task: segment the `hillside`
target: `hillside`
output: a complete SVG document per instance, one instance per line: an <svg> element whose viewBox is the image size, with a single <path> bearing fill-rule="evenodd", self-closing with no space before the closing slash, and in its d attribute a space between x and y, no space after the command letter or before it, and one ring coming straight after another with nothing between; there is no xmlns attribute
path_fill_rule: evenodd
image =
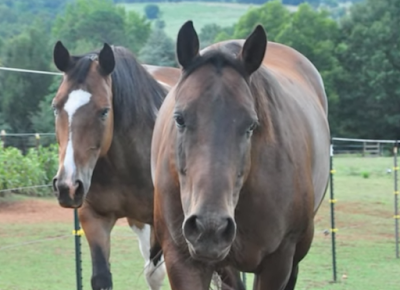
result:
<svg viewBox="0 0 400 290"><path fill-rule="evenodd" d="M166 23L165 30L168 35L174 39L179 29L186 20L193 20L195 26L197 31L200 31L203 26L207 24L215 23L223 27L232 25L251 7L256 7L256 5L225 3L193 2L180 2L176 3L170 2L163 2L159 3L153 3L158 5L162 14L161 17ZM121 4L128 10L133 10L141 14L144 14L144 7L150 3L135 3L133 4Z"/></svg>

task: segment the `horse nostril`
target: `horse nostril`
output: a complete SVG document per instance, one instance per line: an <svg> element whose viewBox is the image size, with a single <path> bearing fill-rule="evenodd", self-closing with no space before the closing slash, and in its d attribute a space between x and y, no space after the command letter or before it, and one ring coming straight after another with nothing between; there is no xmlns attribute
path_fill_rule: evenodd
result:
<svg viewBox="0 0 400 290"><path fill-rule="evenodd" d="M236 227L235 223L232 218L229 217L225 219L221 225L217 230L217 235L224 239L228 242L230 242L234 239L236 232Z"/></svg>
<svg viewBox="0 0 400 290"><path fill-rule="evenodd" d="M193 242L200 237L200 236L204 230L204 226L200 220L196 215L192 215L184 222L183 231L185 238L191 242Z"/></svg>

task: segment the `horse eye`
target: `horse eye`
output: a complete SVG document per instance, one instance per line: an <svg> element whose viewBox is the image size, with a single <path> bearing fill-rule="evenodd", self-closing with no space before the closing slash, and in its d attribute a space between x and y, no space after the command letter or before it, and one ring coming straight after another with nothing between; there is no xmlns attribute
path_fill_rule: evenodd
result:
<svg viewBox="0 0 400 290"><path fill-rule="evenodd" d="M175 121L177 126L181 128L183 128L185 126L185 122L183 116L179 114L178 114L174 116Z"/></svg>
<svg viewBox="0 0 400 290"><path fill-rule="evenodd" d="M248 131L251 132L255 130L258 125L257 122L253 122L251 126L249 127Z"/></svg>
<svg viewBox="0 0 400 290"><path fill-rule="evenodd" d="M109 113L110 108L109 110L109 108L104 108L101 112L101 117L103 120L106 119Z"/></svg>
<svg viewBox="0 0 400 290"><path fill-rule="evenodd" d="M257 128L258 124L257 122L253 122L249 128L248 128L247 132L248 136L251 136L254 130Z"/></svg>

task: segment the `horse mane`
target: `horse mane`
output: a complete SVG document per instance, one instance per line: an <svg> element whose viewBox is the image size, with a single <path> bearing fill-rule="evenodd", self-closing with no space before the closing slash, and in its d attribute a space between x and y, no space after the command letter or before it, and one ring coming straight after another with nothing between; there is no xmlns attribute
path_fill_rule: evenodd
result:
<svg viewBox="0 0 400 290"><path fill-rule="evenodd" d="M166 89L161 86L145 69L136 59L134 55L126 48L119 46L112 46L115 59L115 68L111 75L112 81L113 104L114 116L114 123L116 130L122 130L122 132L126 132L132 129L133 124L146 124L153 127L159 109L167 93ZM92 62L97 59L99 51L94 51L81 56L74 56L73 59L74 64L68 73L69 79L80 84L84 83L89 73Z"/></svg>
<svg viewBox="0 0 400 290"><path fill-rule="evenodd" d="M113 90L113 98L115 126L124 130L129 130L132 126L132 124L143 123L153 127L160 107L167 93L166 89L157 82L135 58L130 51L123 47L113 47L116 61L116 66L112 74Z"/></svg>
<svg viewBox="0 0 400 290"><path fill-rule="evenodd" d="M261 126L265 129L267 141L274 141L274 130L271 115L271 105L274 105L274 97L276 93L275 89L277 84L275 80L266 67L262 66L249 77L239 57L241 51L241 47L238 43L232 42L213 50L208 51L197 57L188 67L183 70L182 79L181 81L185 79L197 69L205 65L211 65L216 69L217 73L222 76L223 68L229 67L233 69L242 76L249 86L254 100L256 112ZM238 84L233 84L234 86Z"/></svg>

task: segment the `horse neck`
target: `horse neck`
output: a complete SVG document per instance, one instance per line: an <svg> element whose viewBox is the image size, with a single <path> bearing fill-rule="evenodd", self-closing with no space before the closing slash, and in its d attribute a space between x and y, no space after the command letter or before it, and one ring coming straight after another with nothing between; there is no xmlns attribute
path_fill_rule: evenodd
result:
<svg viewBox="0 0 400 290"><path fill-rule="evenodd" d="M112 167L116 175L125 176L130 179L134 178L133 174L140 172L143 178L150 181L150 153L152 133L152 128L147 128L150 126L142 125L133 125L129 132L122 132L117 129L114 133L112 144L106 156L106 157L113 166ZM148 172L148 177L143 175L147 175Z"/></svg>
<svg viewBox="0 0 400 290"><path fill-rule="evenodd" d="M114 104L114 131L112 144L103 161L107 159L107 162L101 162L100 166L104 166L103 170L107 170L111 175L119 177L128 182L135 182L135 175L139 174L141 179L151 183L150 168L150 156L151 140L156 116L163 100L166 94L165 90L148 74L140 64L136 63L132 63L125 74L123 69L117 72L113 79L113 86Z"/></svg>

